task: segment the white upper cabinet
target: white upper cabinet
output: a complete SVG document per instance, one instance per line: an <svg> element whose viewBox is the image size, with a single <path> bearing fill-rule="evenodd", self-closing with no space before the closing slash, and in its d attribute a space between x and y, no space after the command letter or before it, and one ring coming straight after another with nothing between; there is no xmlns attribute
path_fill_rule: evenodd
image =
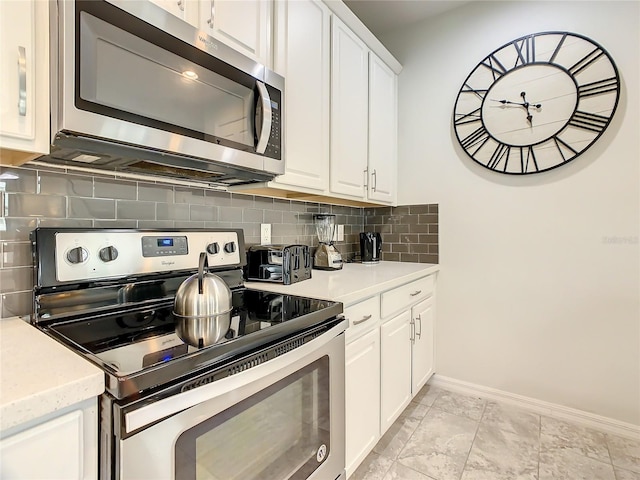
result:
<svg viewBox="0 0 640 480"><path fill-rule="evenodd" d="M22 0L24 1L0 1L0 164L18 164L49 152L49 73L48 2Z"/></svg>
<svg viewBox="0 0 640 480"><path fill-rule="evenodd" d="M274 70L285 77L285 99L284 106L285 174L276 178L275 183L294 186L325 193L329 188L329 135L330 75L330 12L322 2L310 0L277 1L277 11L275 17L275 27Z"/></svg>
<svg viewBox="0 0 640 480"><path fill-rule="evenodd" d="M368 182L367 195L369 200L391 203L396 201L397 142L397 76L383 61L372 52L369 53L369 115Z"/></svg>
<svg viewBox="0 0 640 480"><path fill-rule="evenodd" d="M273 4L271 0L199 0L199 15L198 28L247 56L269 67L271 66L271 12Z"/></svg>
<svg viewBox="0 0 640 480"><path fill-rule="evenodd" d="M337 17L332 16L332 45L331 118L330 191L334 193L352 196L361 199L365 197L365 182L367 175L368 109L368 47L342 22Z"/></svg>
<svg viewBox="0 0 640 480"><path fill-rule="evenodd" d="M197 27L198 21L198 0L149 0L153 3L179 18Z"/></svg>
<svg viewBox="0 0 640 480"><path fill-rule="evenodd" d="M361 200L392 204L396 201L397 133L397 75L357 37L347 26L335 17L332 24L332 59L331 162L331 192L354 197Z"/></svg>

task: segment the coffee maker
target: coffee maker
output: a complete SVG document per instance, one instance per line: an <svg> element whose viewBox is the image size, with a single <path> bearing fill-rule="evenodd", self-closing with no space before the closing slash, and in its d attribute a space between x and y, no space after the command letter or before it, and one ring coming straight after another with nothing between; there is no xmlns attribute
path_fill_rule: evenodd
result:
<svg viewBox="0 0 640 480"><path fill-rule="evenodd" d="M360 245L361 259L362 263L367 264L377 263L380 262L382 242L380 233L376 232L360 232Z"/></svg>
<svg viewBox="0 0 640 480"><path fill-rule="evenodd" d="M342 257L333 244L333 239L336 227L335 220L335 215L331 214L314 214L314 220L319 243L315 251L313 268L323 270L333 270L342 269L343 265Z"/></svg>

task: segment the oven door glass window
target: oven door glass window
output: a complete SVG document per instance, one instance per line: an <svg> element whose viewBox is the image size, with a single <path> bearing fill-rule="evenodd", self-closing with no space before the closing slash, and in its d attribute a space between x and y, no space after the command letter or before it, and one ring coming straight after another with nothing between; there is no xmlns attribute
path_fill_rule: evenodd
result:
<svg viewBox="0 0 640 480"><path fill-rule="evenodd" d="M261 391L182 433L176 442L175 451L176 478L204 480L266 480L307 479L322 463L327 458L330 449L329 386L329 357L325 356Z"/></svg>

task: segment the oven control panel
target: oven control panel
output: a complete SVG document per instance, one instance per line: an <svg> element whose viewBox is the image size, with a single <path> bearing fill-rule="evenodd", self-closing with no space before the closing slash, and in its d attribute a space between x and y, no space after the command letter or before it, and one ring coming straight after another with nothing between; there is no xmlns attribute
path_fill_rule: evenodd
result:
<svg viewBox="0 0 640 480"><path fill-rule="evenodd" d="M142 236L142 253L143 257L157 257L171 255L188 255L188 244L186 236Z"/></svg>
<svg viewBox="0 0 640 480"><path fill-rule="evenodd" d="M214 268L239 266L244 255L244 242L237 231L218 231L158 232L105 230L106 231L82 231L56 232L55 237L55 258L56 278L58 282L81 281L105 278L113 278L173 271L198 269L200 252L206 252L209 267Z"/></svg>

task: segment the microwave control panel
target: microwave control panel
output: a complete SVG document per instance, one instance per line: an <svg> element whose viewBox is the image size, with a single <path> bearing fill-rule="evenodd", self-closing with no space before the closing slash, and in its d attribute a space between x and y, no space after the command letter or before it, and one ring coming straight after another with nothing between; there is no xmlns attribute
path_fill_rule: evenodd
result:
<svg viewBox="0 0 640 480"><path fill-rule="evenodd" d="M271 101L272 120L270 136L268 142L264 155L268 157L280 160L282 158L281 149L281 114L282 108L280 91L268 85L266 85Z"/></svg>

